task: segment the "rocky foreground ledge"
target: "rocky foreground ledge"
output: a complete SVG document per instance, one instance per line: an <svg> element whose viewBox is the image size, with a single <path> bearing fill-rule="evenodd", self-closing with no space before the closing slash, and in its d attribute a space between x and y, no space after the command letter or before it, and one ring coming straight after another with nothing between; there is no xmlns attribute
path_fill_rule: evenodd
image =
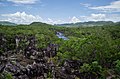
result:
<svg viewBox="0 0 120 79"><path fill-rule="evenodd" d="M0 43L0 47L2 51L0 51L0 75L1 77L4 76L4 73L8 73L12 75L14 79L50 79L74 79L78 78L83 79L90 79L90 77L88 76L86 76L83 74L87 72L80 72L79 67L83 65L82 64L79 60L65 60L62 65L57 64L61 61L55 63L53 59L55 58L59 49L57 44L51 44L51 43L45 48L41 49L36 47L36 43L37 44L35 36L31 35L32 36L21 36L17 35L12 39L14 44L15 44L15 48L14 50L10 50L7 46L8 41L11 41L7 39L4 34L1 34L0 37L1 42ZM92 74L89 72L88 74L94 79L99 75ZM24 48L20 47L21 42L25 42L22 44L26 44L23 46L25 46Z"/></svg>

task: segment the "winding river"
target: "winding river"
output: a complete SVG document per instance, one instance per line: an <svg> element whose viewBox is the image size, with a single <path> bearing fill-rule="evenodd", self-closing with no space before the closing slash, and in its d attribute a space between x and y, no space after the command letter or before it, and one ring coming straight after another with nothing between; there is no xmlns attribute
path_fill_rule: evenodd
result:
<svg viewBox="0 0 120 79"><path fill-rule="evenodd" d="M66 37L65 37L63 33L59 32L57 32L56 35L58 38L62 38L64 40L70 40Z"/></svg>

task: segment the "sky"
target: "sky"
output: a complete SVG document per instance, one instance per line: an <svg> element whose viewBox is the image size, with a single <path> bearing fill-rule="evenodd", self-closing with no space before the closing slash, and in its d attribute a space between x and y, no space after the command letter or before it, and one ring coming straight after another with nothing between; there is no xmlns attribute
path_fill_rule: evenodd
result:
<svg viewBox="0 0 120 79"><path fill-rule="evenodd" d="M120 21L120 0L0 0L0 21L7 21L19 24L29 24L33 22L42 22L50 24L55 24L72 23L80 22L95 21L112 21L116 22Z"/></svg>

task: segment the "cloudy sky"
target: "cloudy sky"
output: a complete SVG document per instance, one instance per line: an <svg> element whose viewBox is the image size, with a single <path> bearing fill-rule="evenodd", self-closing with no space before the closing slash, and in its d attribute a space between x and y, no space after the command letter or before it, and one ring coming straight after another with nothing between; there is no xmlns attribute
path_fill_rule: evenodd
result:
<svg viewBox="0 0 120 79"><path fill-rule="evenodd" d="M51 24L71 23L72 23L88 21L113 21L115 22L120 21L120 0L0 0L0 21L8 21L13 22L19 24L27 24L31 23L35 21L36 22L43 22Z"/></svg>

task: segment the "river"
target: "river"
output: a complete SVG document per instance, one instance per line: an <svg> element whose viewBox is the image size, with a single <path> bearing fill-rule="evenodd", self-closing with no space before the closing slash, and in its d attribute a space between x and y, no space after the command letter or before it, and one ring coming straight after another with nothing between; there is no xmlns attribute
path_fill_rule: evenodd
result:
<svg viewBox="0 0 120 79"><path fill-rule="evenodd" d="M66 37L65 37L63 33L59 32L57 32L56 35L58 38L62 38L64 40L70 40Z"/></svg>

